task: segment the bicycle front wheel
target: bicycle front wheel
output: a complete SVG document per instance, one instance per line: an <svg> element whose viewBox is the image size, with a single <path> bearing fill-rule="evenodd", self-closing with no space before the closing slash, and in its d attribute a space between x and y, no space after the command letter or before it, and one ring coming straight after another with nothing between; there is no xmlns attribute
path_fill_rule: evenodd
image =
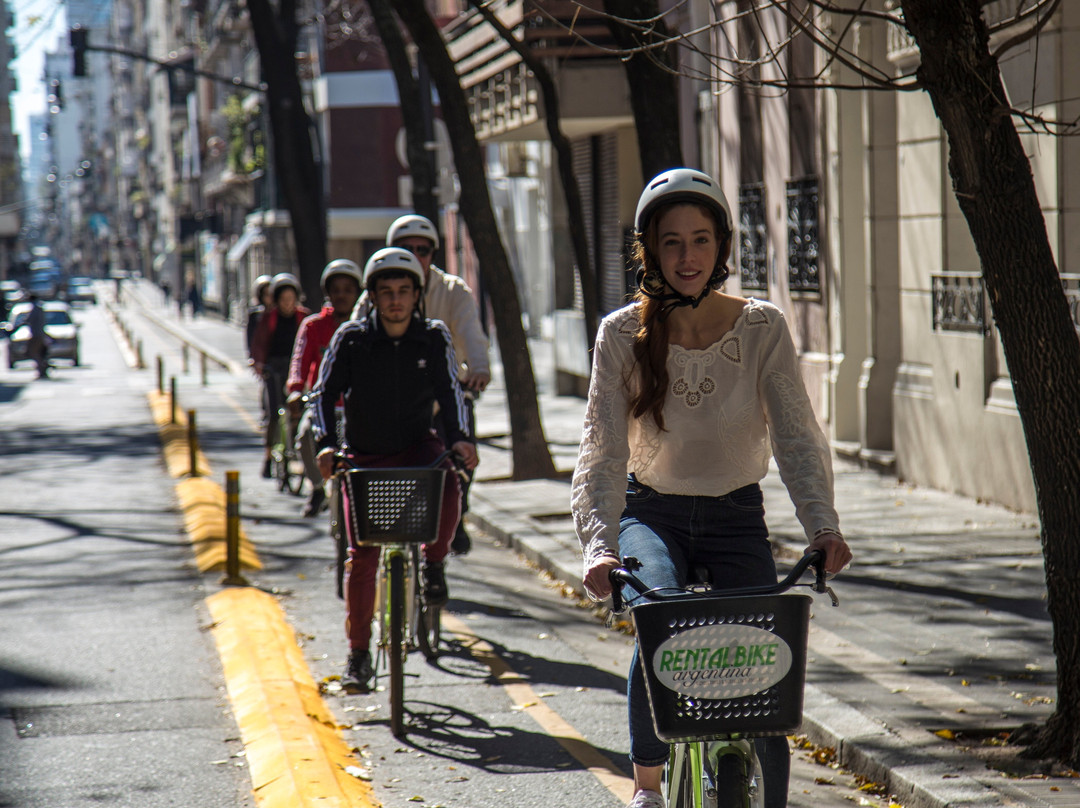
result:
<svg viewBox="0 0 1080 808"><path fill-rule="evenodd" d="M388 658L389 678L390 723L392 734L396 737L403 736L404 664L406 652L405 611L405 557L403 553L393 553L389 560L389 644L386 649Z"/></svg>
<svg viewBox="0 0 1080 808"><path fill-rule="evenodd" d="M713 768L713 780L715 787L717 808L750 808L748 760L732 747L714 758L710 757L710 762Z"/></svg>

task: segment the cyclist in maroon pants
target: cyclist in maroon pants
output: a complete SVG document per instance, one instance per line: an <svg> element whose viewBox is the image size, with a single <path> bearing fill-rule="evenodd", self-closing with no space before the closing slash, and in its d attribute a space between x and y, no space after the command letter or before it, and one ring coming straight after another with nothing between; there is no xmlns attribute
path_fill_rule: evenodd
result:
<svg viewBox="0 0 1080 808"><path fill-rule="evenodd" d="M365 267L363 284L374 301L374 308L366 317L345 323L336 332L322 360L317 381L310 397L319 469L325 480L334 472L335 452L340 450L334 416L335 403L344 395L345 441L356 465L367 467L421 466L434 462L445 448L433 429L433 413L436 400L445 421L447 440L469 470L478 463L449 333L443 322L422 319L418 307L424 279L422 268L410 252L395 247L376 251ZM360 547L350 534L346 578L346 624L350 653L344 684L351 689L368 689L373 670L369 648L379 547ZM437 540L424 546L423 577L426 602L439 606L449 599L443 566L460 517L461 493L457 475L447 473Z"/></svg>

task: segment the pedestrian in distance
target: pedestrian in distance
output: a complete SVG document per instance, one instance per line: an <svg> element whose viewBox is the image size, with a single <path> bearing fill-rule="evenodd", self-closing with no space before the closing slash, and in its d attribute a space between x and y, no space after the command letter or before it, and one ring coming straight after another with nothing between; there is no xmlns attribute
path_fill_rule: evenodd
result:
<svg viewBox="0 0 1080 808"><path fill-rule="evenodd" d="M384 248L372 255L365 266L363 281L373 307L362 319L348 321L335 332L321 365L309 406L313 409L319 469L325 480L333 474L340 446L335 419L335 403L344 396L344 440L357 466L375 468L422 466L435 462L446 446L433 429L434 406L437 401L444 417L447 439L467 470L475 467L478 458L465 413L465 399L458 379L451 335L442 322L421 317L420 304L425 277L418 259L405 249ZM378 546L360 546L347 528L349 546L345 572L346 629L350 651L344 684L350 690L368 690L373 671L370 644L379 552ZM422 573L425 599L431 605L444 605L449 597L443 564L460 517L460 489L457 474L447 473L445 479L437 539L424 545Z"/></svg>
<svg viewBox="0 0 1080 808"><path fill-rule="evenodd" d="M252 359L255 370L263 381L263 406L267 417L264 437L265 453L262 471L264 479L272 476L271 450L278 430L278 412L285 400L285 386L295 340L300 324L311 312L301 304L301 288L299 280L290 273L279 273L273 277L270 287L272 307L259 318L252 343Z"/></svg>
<svg viewBox="0 0 1080 808"><path fill-rule="evenodd" d="M437 229L429 219L416 213L398 217L387 230L386 246L404 248L413 253L424 271L424 289L422 299L422 316L443 321L449 329L459 361L457 371L459 381L466 394L466 406L471 432L475 433L474 401L490 382L489 341L483 327L474 293L462 278L448 273L434 265L435 253L440 245ZM471 547L471 540L462 522L458 524L451 550L457 555L465 555ZM463 486L462 515L468 511L468 494L471 478ZM370 307L369 299L362 297L357 309L357 316L362 316ZM436 427L442 432L441 421L436 421Z"/></svg>
<svg viewBox="0 0 1080 808"><path fill-rule="evenodd" d="M718 185L703 172L681 167L661 174L647 184L636 207L634 258L639 267L639 288L631 304L603 318L595 344L591 382L580 454L572 481L571 504L584 558L584 586L598 600L611 594L610 572L631 557L641 566L635 574L650 587L685 586L691 568L707 567L713 587L734 588L777 582L759 483L768 471L770 454L775 458L811 548L825 551L827 572L837 573L852 559L841 533L834 505L831 454L801 379L797 354L782 311L772 304L722 293L733 232L729 207ZM655 735L640 659L635 651L628 682L631 758L636 786L631 808L662 808L661 777L670 746ZM756 740L764 772L764 795L767 808L785 807L790 761L785 737ZM637 598L633 590L623 590L628 603Z"/></svg>
<svg viewBox="0 0 1080 808"><path fill-rule="evenodd" d="M46 319L44 311L36 294L31 293L27 299L31 305L26 321L30 334L27 348L29 357L35 361L39 379L47 378L50 367L48 359L48 346L49 338L45 329Z"/></svg>
<svg viewBox="0 0 1080 808"><path fill-rule="evenodd" d="M337 328L350 318L360 295L363 281L362 271L356 263L347 259L336 259L327 264L321 276L321 286L327 302L320 311L309 316L301 322L295 341L286 385L287 391L286 402L292 416L299 419L296 440L296 447L304 463L306 473L312 485L312 490L303 512L304 517L312 517L318 514L326 499L323 479L316 460L311 409L302 408L302 398L315 386L321 361Z"/></svg>

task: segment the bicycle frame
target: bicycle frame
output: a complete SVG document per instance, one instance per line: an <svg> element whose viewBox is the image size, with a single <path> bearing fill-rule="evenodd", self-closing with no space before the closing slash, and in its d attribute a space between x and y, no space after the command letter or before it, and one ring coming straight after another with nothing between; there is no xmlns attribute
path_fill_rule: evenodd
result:
<svg viewBox="0 0 1080 808"><path fill-rule="evenodd" d="M667 736L673 745L664 774L664 798L669 808L764 808L764 793L761 766L752 737L756 734L775 734L776 726L765 732L755 732L754 720L744 719L745 727L724 718L724 731L717 731L706 725L695 731L693 726L667 727ZM728 602L743 607L754 598L776 595L794 587L810 565L816 566L816 581L809 586L816 592L829 594L834 606L839 604L836 596L826 584L823 553L816 551L803 557L784 580L774 585L733 590L714 590L696 585L672 590L651 590L627 569L617 569L611 572L613 611L622 612L624 605L621 586L627 585L641 596L643 602L682 604L664 610L665 619L670 619L685 608L685 617L699 617L698 624L691 619L681 621L678 625L705 625L699 619L704 601ZM654 653L658 658L665 645L651 646L648 654L642 652L643 664L652 665ZM660 726L659 707L654 704L653 713L658 735L666 737ZM725 619L709 617L707 632L725 623ZM635 625L639 630L639 646L643 638L641 629L652 626L639 624L635 614ZM801 674L797 680L800 714L802 681ZM778 612L774 617L778 625L788 623ZM665 682L653 685L660 690L673 686ZM701 704L715 697L702 694ZM658 698L649 686L650 701ZM805 625L803 621L803 651L805 647ZM626 559L627 567L632 566L632 559ZM744 625L740 617L735 623Z"/></svg>
<svg viewBox="0 0 1080 808"><path fill-rule="evenodd" d="M337 541L339 569L338 596L343 597L343 572L346 553L345 521L351 517L344 513L342 487L347 487L350 499L358 497L349 509L358 542L379 546L379 574L376 584L375 618L378 659L385 659L389 677L390 726L394 737L401 737L404 731L403 706L405 656L411 648L420 647L429 660L434 659L438 644L440 609L424 604L420 579L420 542L433 540L438 529L444 470L439 467L450 453L446 452L428 467L412 468L391 467L366 469L352 468L347 457L339 453L338 460L347 466L336 474L333 488L331 529ZM351 471L359 473L347 482L343 475Z"/></svg>

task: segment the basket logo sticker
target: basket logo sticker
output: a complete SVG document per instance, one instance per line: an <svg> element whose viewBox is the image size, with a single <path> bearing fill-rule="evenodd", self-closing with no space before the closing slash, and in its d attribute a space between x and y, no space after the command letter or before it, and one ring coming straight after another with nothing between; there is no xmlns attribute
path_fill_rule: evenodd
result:
<svg viewBox="0 0 1080 808"><path fill-rule="evenodd" d="M746 625L726 624L690 628L667 640L657 649L652 659L653 671L660 682L669 689L685 695L711 699L737 698L758 693L778 683L786 676L792 665L792 650L782 638L768 631Z"/></svg>

